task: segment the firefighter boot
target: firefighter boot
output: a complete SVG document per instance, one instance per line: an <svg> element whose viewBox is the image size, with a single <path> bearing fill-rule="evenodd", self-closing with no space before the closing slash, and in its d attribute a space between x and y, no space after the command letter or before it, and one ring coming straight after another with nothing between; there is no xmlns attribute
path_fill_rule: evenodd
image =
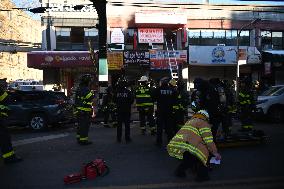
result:
<svg viewBox="0 0 284 189"><path fill-rule="evenodd" d="M6 164L10 164L17 163L22 161L22 158L15 156L17 155L13 155L9 157L4 159L4 163Z"/></svg>

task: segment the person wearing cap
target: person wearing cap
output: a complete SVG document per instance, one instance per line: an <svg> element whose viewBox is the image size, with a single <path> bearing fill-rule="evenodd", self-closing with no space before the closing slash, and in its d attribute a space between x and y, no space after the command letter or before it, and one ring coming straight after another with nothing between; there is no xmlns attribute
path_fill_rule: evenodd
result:
<svg viewBox="0 0 284 189"><path fill-rule="evenodd" d="M192 118L186 122L184 126L180 129L167 146L167 150L170 156L181 160L181 162L176 169L175 174L178 177L186 177L186 170L190 168L194 172L196 172L196 176L195 180L200 182L209 180L208 167L207 167L210 154L214 155L217 160L221 160L221 155L219 154L216 146L213 140L213 137L211 131L211 127L209 123L209 114L204 110L199 110L193 114Z"/></svg>
<svg viewBox="0 0 284 189"><path fill-rule="evenodd" d="M76 89L75 102L75 115L77 116L78 124L77 136L76 136L78 144L83 145L87 145L92 144L88 137L89 129L91 122L91 118L93 118L96 116L95 111L94 104L95 106L94 99L94 94L92 90L91 89L92 79L93 79L91 75L87 74L86 74L81 77L79 86L77 90Z"/></svg>
<svg viewBox="0 0 284 189"><path fill-rule="evenodd" d="M0 79L0 151L1 149L3 159L5 164L9 164L16 163L22 161L22 159L16 156L15 152L12 146L11 139L11 137L6 127L5 126L5 120L8 116L9 112L9 109L7 105L7 100L9 97L9 95L6 90L7 88L7 86L6 79Z"/></svg>
<svg viewBox="0 0 284 189"><path fill-rule="evenodd" d="M148 82L148 78L147 76L143 76L138 80L139 84L136 90L135 89L136 106L139 113L140 128L141 130L142 135L145 135L146 131L146 116L148 122L151 135L154 135L156 131L155 127L154 114L154 103L152 97L152 89L149 84Z"/></svg>

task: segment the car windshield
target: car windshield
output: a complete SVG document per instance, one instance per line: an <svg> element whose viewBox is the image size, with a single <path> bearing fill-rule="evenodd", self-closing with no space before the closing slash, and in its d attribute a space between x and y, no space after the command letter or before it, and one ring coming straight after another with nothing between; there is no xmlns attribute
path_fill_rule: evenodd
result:
<svg viewBox="0 0 284 189"><path fill-rule="evenodd" d="M284 86L275 86L273 87L272 87L262 93L260 96L278 96L284 93Z"/></svg>

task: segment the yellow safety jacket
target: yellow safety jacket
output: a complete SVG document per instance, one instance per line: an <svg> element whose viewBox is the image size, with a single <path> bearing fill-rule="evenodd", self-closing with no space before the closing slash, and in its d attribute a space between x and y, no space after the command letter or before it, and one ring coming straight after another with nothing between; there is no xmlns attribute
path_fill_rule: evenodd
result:
<svg viewBox="0 0 284 189"><path fill-rule="evenodd" d="M146 108L153 107L154 105L151 95L151 91L149 87L145 86L140 86L136 89L135 93L136 101L136 106L139 108Z"/></svg>
<svg viewBox="0 0 284 189"><path fill-rule="evenodd" d="M0 95L0 118L2 117L6 117L8 116L8 112L9 108L3 103L6 98L7 98L8 94L9 93L5 92L1 94Z"/></svg>
<svg viewBox="0 0 284 189"><path fill-rule="evenodd" d="M177 133L172 139L167 146L167 149L170 156L180 159L183 159L183 153L186 151L190 152L191 154L195 156L206 166L209 154L210 151L212 154L217 153L217 149L215 144L213 141L213 137L212 135L210 126L208 122L199 118L193 116Z"/></svg>
<svg viewBox="0 0 284 189"><path fill-rule="evenodd" d="M83 93L79 94L76 96L75 107L76 111L75 109L75 114L79 112L92 112L93 109L92 104L93 106L94 93L92 91L88 91L84 96Z"/></svg>

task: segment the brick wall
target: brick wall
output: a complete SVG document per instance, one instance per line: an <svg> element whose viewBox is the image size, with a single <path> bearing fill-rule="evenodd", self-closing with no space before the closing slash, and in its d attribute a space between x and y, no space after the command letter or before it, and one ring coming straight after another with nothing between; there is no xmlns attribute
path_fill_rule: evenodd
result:
<svg viewBox="0 0 284 189"><path fill-rule="evenodd" d="M0 40L3 48L7 49L7 40L17 44L20 43L25 43L29 44L36 43L41 43L41 25L39 20L33 20L29 15L24 12L20 10L12 9L15 5L9 0L1 0L0 9L5 10L12 10L10 11L0 11ZM8 81L12 80L21 79L31 79L42 80L42 70L32 69L27 67L27 52L6 52L2 49L2 52L0 51L0 78L7 78ZM14 47L13 44L9 46ZM0 49L1 51L1 43L0 44Z"/></svg>

